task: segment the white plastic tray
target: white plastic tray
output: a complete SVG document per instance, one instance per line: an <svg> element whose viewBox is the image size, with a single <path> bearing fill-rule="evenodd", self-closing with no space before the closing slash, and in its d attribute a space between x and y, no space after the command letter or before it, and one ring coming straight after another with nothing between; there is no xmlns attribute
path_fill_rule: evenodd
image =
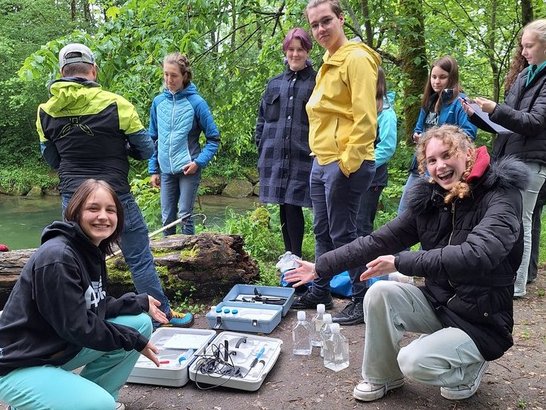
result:
<svg viewBox="0 0 546 410"><path fill-rule="evenodd" d="M215 337L216 333L214 330L202 329L190 329L170 327L161 327L152 334L151 341L159 350L159 358L161 363L159 368L151 361L141 354L127 382L134 383L178 387L185 385L189 381L188 372L191 363L195 360L196 356L202 353L210 341Z"/></svg>
<svg viewBox="0 0 546 410"><path fill-rule="evenodd" d="M259 389L281 353L282 339L226 331L220 333L207 347L202 355L198 355L189 368L189 376L199 387L208 388L212 386L225 387L249 391L255 391ZM228 348L226 353L226 340Z"/></svg>

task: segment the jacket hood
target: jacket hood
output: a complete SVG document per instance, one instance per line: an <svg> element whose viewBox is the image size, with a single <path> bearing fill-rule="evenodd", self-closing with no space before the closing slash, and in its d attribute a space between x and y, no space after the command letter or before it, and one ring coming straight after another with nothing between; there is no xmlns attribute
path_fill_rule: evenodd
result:
<svg viewBox="0 0 546 410"><path fill-rule="evenodd" d="M481 186L485 189L491 188L494 185L504 189L508 188L522 190L527 186L530 176L529 168L522 162L511 156L506 156L491 164L488 171L480 178L470 182L472 192ZM425 178L419 178L408 195L408 205L414 214L422 214L432 202L438 202L433 199L439 196L443 198L447 192L436 184L430 182Z"/></svg>
<svg viewBox="0 0 546 410"><path fill-rule="evenodd" d="M82 243L77 246L90 246L96 249L98 249L89 239L81 229L77 223L73 222L67 222L55 221L52 223L43 230L41 238L41 244L43 244L49 240L59 236L67 238L71 243L78 242Z"/></svg>
<svg viewBox="0 0 546 410"><path fill-rule="evenodd" d="M396 95L394 91L388 91L386 95L383 99L383 109L387 109L392 107L394 105L395 97Z"/></svg>
<svg viewBox="0 0 546 410"><path fill-rule="evenodd" d="M166 97L170 98L174 95L174 98L177 99L186 98L191 95L195 94L199 93L198 92L197 88L193 82L190 82L186 88L179 90L175 93L173 95L173 93L167 88L164 89L164 93Z"/></svg>
<svg viewBox="0 0 546 410"><path fill-rule="evenodd" d="M377 66L379 66L381 62L381 58L377 52L367 45L359 41L349 41L343 45L331 56L328 51L324 54L323 61L334 65L341 65L344 61L348 54L356 50L361 51L369 55L374 61Z"/></svg>
<svg viewBox="0 0 546 410"><path fill-rule="evenodd" d="M99 84L95 82L81 78L63 78L52 83L51 84L49 90L52 96L50 100L50 108L52 112L67 111L82 111L93 99L102 90Z"/></svg>

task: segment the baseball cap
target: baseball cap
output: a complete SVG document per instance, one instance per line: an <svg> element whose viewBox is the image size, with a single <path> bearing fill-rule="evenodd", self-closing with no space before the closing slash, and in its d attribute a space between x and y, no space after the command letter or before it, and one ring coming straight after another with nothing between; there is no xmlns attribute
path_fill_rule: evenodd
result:
<svg viewBox="0 0 546 410"><path fill-rule="evenodd" d="M82 44L76 43L71 43L62 48L59 53L59 66L62 71L64 66L74 63L82 63L95 64L95 59L93 54L90 49L86 46Z"/></svg>

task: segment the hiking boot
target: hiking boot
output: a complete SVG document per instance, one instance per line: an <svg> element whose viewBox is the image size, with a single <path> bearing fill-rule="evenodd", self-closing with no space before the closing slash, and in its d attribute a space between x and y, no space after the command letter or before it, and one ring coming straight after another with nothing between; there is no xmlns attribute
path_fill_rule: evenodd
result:
<svg viewBox="0 0 546 410"><path fill-rule="evenodd" d="M343 310L339 313L332 317L332 323L338 323L341 325L355 325L364 323L363 304L363 299L356 299L358 300L353 300L347 304Z"/></svg>
<svg viewBox="0 0 546 410"><path fill-rule="evenodd" d="M172 310L168 316L169 322L160 326L165 327L173 327L186 328L191 327L194 321L194 317L192 313L189 312L183 313Z"/></svg>
<svg viewBox="0 0 546 410"><path fill-rule="evenodd" d="M469 385L461 385L453 387L441 387L440 390L441 396L449 400L461 400L466 399L474 395L478 388L484 375L487 368L488 368L489 362L485 361L480 365L476 377L473 382Z"/></svg>
<svg viewBox="0 0 546 410"><path fill-rule="evenodd" d="M333 305L333 301L330 293L326 292L319 294L316 293L311 290L307 290L307 291L294 301L291 307L293 309L316 309L317 304L324 304L326 309L332 309Z"/></svg>
<svg viewBox="0 0 546 410"><path fill-rule="evenodd" d="M355 399L368 402L377 400L385 396L388 391L401 387L404 383L404 379L403 378L382 384L377 384L371 383L364 381L360 382L353 390L353 396Z"/></svg>

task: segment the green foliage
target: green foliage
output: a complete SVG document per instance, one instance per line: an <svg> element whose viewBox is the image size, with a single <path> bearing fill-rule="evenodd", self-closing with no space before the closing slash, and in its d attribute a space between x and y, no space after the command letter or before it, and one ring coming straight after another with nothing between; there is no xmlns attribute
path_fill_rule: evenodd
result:
<svg viewBox="0 0 546 410"><path fill-rule="evenodd" d="M38 187L44 190L55 188L58 184L59 181L57 176L48 171L45 165L39 167L21 165L17 167L3 167L0 171L0 191L7 192L16 193L20 195L26 194L33 187Z"/></svg>
<svg viewBox="0 0 546 410"><path fill-rule="evenodd" d="M151 187L150 176L146 176L136 175L131 181L131 190L139 207L140 208L150 230L154 230L159 228L162 226L161 217L161 210L159 194L159 189Z"/></svg>
<svg viewBox="0 0 546 410"><path fill-rule="evenodd" d="M68 3L61 3L51 0L0 0L0 63L2 67L0 71L0 102L2 100L0 120L0 133L2 140L0 151L0 162L5 166L19 166L23 163L38 163L40 157L35 126L36 108L39 102L47 99L47 91L45 87L45 78L30 82L17 76L17 71L27 56L39 49L41 45L51 39L67 34L73 29L74 25L69 16L70 8ZM42 65L45 59L40 54L34 61L34 65ZM57 24L60 20L64 24Z"/></svg>
<svg viewBox="0 0 546 410"><path fill-rule="evenodd" d="M234 234L241 235L245 240L245 249L252 257L258 260L269 261L276 261L279 255L285 252L280 231L280 226L276 223L271 221L269 207L257 207L254 211L250 211L242 215L236 213L229 208L226 212L227 217L222 232L229 234Z"/></svg>

